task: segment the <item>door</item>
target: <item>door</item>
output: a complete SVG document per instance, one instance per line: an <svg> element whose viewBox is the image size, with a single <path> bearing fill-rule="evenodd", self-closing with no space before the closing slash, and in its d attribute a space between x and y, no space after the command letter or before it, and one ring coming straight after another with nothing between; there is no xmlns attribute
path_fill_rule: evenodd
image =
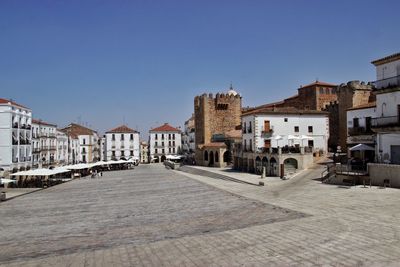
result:
<svg viewBox="0 0 400 267"><path fill-rule="evenodd" d="M396 164L400 164L400 145L391 145L391 163Z"/></svg>
<svg viewBox="0 0 400 267"><path fill-rule="evenodd" d="M264 130L265 132L269 132L270 130L270 121L264 121Z"/></svg>

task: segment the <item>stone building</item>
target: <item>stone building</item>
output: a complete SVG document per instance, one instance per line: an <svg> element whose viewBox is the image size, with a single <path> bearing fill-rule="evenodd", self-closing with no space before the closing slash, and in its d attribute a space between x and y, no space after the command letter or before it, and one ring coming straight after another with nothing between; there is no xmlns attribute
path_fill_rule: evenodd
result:
<svg viewBox="0 0 400 267"><path fill-rule="evenodd" d="M194 100L195 126L196 133L195 138L195 154L196 162L198 165L222 167L228 164L229 155L224 153L233 153L228 148L226 144L216 139L235 129L240 129L241 123L241 114L242 110L241 101L241 97L231 86L229 91L226 93L217 93L215 97L211 94L204 94L200 96L196 96ZM215 156L210 161L209 153Z"/></svg>
<svg viewBox="0 0 400 267"><path fill-rule="evenodd" d="M365 105L374 100L374 96L372 86L363 82L357 81L351 81L346 84L341 84L338 88L338 123L337 128L331 130L338 132L338 144L341 148L342 151L347 151L347 110L354 107Z"/></svg>

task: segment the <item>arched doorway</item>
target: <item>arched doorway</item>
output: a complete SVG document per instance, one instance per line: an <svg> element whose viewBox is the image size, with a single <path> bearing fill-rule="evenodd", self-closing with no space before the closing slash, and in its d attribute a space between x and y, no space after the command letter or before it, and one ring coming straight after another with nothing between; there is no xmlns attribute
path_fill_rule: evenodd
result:
<svg viewBox="0 0 400 267"><path fill-rule="evenodd" d="M161 158L161 162L164 162L166 160L166 156L164 155L162 155Z"/></svg>
<svg viewBox="0 0 400 267"><path fill-rule="evenodd" d="M204 161L208 161L208 151L206 151L208 150L204 151Z"/></svg>
<svg viewBox="0 0 400 267"><path fill-rule="evenodd" d="M214 155L213 151L210 151L209 154L209 164L207 165L212 166L214 165Z"/></svg>
<svg viewBox="0 0 400 267"><path fill-rule="evenodd" d="M256 174L261 174L262 172L262 162L260 157L258 155L255 160L255 170Z"/></svg>
<svg viewBox="0 0 400 267"><path fill-rule="evenodd" d="M268 161L267 157L263 157L262 162L262 168L265 168L265 174L268 175Z"/></svg>
<svg viewBox="0 0 400 267"><path fill-rule="evenodd" d="M291 174L295 173L298 167L298 163L296 159L292 158L288 158L284 160L284 175Z"/></svg>
<svg viewBox="0 0 400 267"><path fill-rule="evenodd" d="M272 176L278 176L277 162L275 158L273 156L270 160L270 162L269 167L270 165L269 171L269 175Z"/></svg>
<svg viewBox="0 0 400 267"><path fill-rule="evenodd" d="M231 161L231 155L230 151L226 151L225 153L224 151L223 158L223 162L228 163L232 162Z"/></svg>

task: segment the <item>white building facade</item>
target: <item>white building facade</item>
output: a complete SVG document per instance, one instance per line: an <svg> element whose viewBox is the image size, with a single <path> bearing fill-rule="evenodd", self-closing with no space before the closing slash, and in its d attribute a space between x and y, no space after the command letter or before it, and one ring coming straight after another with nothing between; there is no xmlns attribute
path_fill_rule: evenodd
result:
<svg viewBox="0 0 400 267"><path fill-rule="evenodd" d="M400 164L400 52L371 62L376 66L376 75L377 79L374 83L376 90L376 102L375 107L362 110L362 114L358 116L372 118L370 123L372 131L375 133L375 160L379 163L385 163ZM349 109L348 115L353 116L355 111ZM348 122L349 129L351 125L351 119Z"/></svg>
<svg viewBox="0 0 400 267"><path fill-rule="evenodd" d="M56 164L57 142L57 125L49 123L39 120L33 119L32 126L32 135L34 136L33 147L34 152L33 155L32 163L34 167L47 167Z"/></svg>
<svg viewBox="0 0 400 267"><path fill-rule="evenodd" d="M150 160L152 162L163 162L168 155L177 155L182 153L182 139L181 132L178 128L173 127L167 123L159 127L153 129L149 131L149 135L150 142L149 140Z"/></svg>
<svg viewBox="0 0 400 267"><path fill-rule="evenodd" d="M329 121L328 114L323 112L307 111L289 112L267 111L242 116L242 131L243 129L242 146L244 151L255 152L268 148L289 147L308 147L315 151L327 152L327 144L329 136Z"/></svg>
<svg viewBox="0 0 400 267"><path fill-rule="evenodd" d="M140 145L140 163L149 163L149 151L147 142L141 142Z"/></svg>
<svg viewBox="0 0 400 267"><path fill-rule="evenodd" d="M59 130L56 130L56 143L57 141L56 150L56 161L57 165L66 165L68 162L68 136L63 132Z"/></svg>
<svg viewBox="0 0 400 267"><path fill-rule="evenodd" d="M132 159L139 162L140 156L140 133L130 128L125 125L123 125L106 132L105 137L105 148L106 160L109 161L109 160Z"/></svg>
<svg viewBox="0 0 400 267"><path fill-rule="evenodd" d="M32 111L28 108L6 99L0 99L0 167L7 171L7 173L30 169L32 165L31 127L32 123Z"/></svg>
<svg viewBox="0 0 400 267"><path fill-rule="evenodd" d="M185 122L184 128L184 132L182 136L182 145L183 153L188 154L193 154L195 151L195 129L194 114L192 114L191 118Z"/></svg>

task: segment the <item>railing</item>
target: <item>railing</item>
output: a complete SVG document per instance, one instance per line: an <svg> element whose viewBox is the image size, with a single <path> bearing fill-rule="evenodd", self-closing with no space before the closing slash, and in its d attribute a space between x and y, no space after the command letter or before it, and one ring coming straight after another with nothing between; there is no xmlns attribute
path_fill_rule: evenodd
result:
<svg viewBox="0 0 400 267"><path fill-rule="evenodd" d="M13 123L13 128L18 128L18 123Z"/></svg>
<svg viewBox="0 0 400 267"><path fill-rule="evenodd" d="M56 146L49 146L49 150L56 150Z"/></svg>
<svg viewBox="0 0 400 267"><path fill-rule="evenodd" d="M389 116L387 117L380 117L371 119L371 126L374 127L387 127L400 126L399 116Z"/></svg>
<svg viewBox="0 0 400 267"><path fill-rule="evenodd" d="M12 161L12 163L18 163L18 158L13 158Z"/></svg>
<svg viewBox="0 0 400 267"><path fill-rule="evenodd" d="M348 128L348 133L350 136L359 135L371 134L373 133L372 130L365 127L351 127L353 128Z"/></svg>
<svg viewBox="0 0 400 267"><path fill-rule="evenodd" d="M33 153L39 153L41 151L40 148L34 148L33 151Z"/></svg>
<svg viewBox="0 0 400 267"><path fill-rule="evenodd" d="M400 75L398 75L393 77L382 79L383 80L378 80L371 83L375 86L375 88L379 89L394 88L400 86Z"/></svg>
<svg viewBox="0 0 400 267"><path fill-rule="evenodd" d="M290 153L300 153L300 147L282 147L282 152L283 154Z"/></svg>
<svg viewBox="0 0 400 267"><path fill-rule="evenodd" d="M273 130L271 129L267 129L269 130L263 130L261 133L262 137L265 138L270 138L273 134Z"/></svg>

